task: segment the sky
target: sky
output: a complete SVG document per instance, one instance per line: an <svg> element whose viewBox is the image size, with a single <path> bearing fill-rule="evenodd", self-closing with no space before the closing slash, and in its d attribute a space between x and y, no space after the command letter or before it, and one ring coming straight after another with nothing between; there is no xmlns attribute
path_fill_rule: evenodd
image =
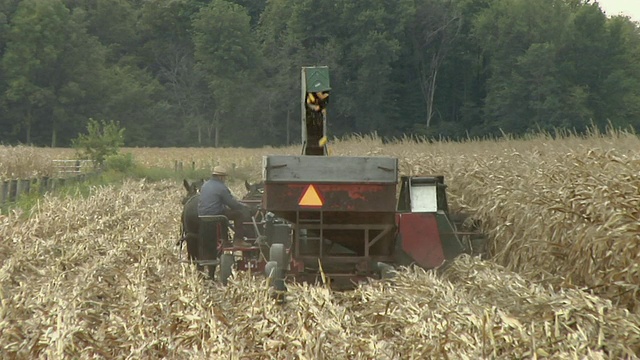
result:
<svg viewBox="0 0 640 360"><path fill-rule="evenodd" d="M634 21L640 21L640 0L597 0L601 8L608 16L612 16L622 14L630 17Z"/></svg>

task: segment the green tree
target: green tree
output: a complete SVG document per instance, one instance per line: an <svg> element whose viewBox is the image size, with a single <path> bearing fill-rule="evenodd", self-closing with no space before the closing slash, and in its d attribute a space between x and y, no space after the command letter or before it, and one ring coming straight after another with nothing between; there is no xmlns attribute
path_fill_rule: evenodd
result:
<svg viewBox="0 0 640 360"><path fill-rule="evenodd" d="M438 126L438 120L451 123L455 130L454 136L475 136L483 132L483 115L484 103L487 92L487 80L489 75L487 55L481 45L481 41L474 36L474 25L478 18L489 6L492 1L488 0L456 0L454 13L460 17L460 21L457 35L451 43L447 56L441 65L439 80L437 84L439 90L435 95L435 102L438 107L438 114L444 114L435 120Z"/></svg>
<svg viewBox="0 0 640 360"><path fill-rule="evenodd" d="M581 87L587 91L588 102L596 122L607 121L603 119L606 111L605 95L602 91L603 79L608 77L614 65L610 63L611 55L608 44L609 38L606 27L606 17L597 4L585 4L575 5L574 10L568 18L567 25L564 30L564 35L559 44L561 44L562 74L570 83Z"/></svg>
<svg viewBox="0 0 640 360"><path fill-rule="evenodd" d="M591 123L640 127L640 37L638 25L623 17L606 18L596 2L583 0L411 0L396 1L228 0L161 0L153 2L135 0L0 0L0 141L64 145L87 124L86 118L119 119L127 129L125 142L133 146L213 144L243 146L296 142L300 124L300 66L327 65L331 70L332 91L328 111L330 135L376 131L385 138L413 131L427 135L455 137L499 134L500 130L516 134L557 127L582 128Z"/></svg>
<svg viewBox="0 0 640 360"><path fill-rule="evenodd" d="M528 119L529 123L525 130L534 130L538 128L549 130L556 128L573 129L583 131L589 126L592 114L588 107L588 94L584 87L565 82L559 68L559 61L556 47L548 43L532 44L526 53L518 58L512 77L512 87L511 94L517 94L518 98L513 100L510 108L514 116L518 116ZM509 128L507 123L502 129L511 132L517 130ZM516 123L514 119L510 124Z"/></svg>
<svg viewBox="0 0 640 360"><path fill-rule="evenodd" d="M301 66L325 65L330 67L333 93L342 94L343 81L342 72L347 71L345 65L339 63L339 46L335 28L340 26L334 1L313 2L309 1L276 0L268 2L256 32L261 44L261 50L265 60L264 65L266 77L265 103L269 105L264 115L264 131L272 139L278 139L282 142L289 143L300 140L296 135L300 133ZM337 103L331 99L328 116L331 120L337 116L344 101L343 96L336 96ZM344 125L349 120L343 119L338 123L329 120L329 126L334 130ZM313 14L313 26L309 25L309 14Z"/></svg>
<svg viewBox="0 0 640 360"><path fill-rule="evenodd" d="M127 130L125 141L132 146L160 146L169 144L174 145L175 128L167 116L162 99L163 91L162 87L154 77L147 71L131 65L113 65L104 72L101 77L100 89L102 93L107 95L100 103L93 106L92 116L103 118L116 118Z"/></svg>
<svg viewBox="0 0 640 360"><path fill-rule="evenodd" d="M247 122L249 114L247 110L256 105L256 99L259 94L258 75L261 69L260 55L255 37L252 35L249 16L242 6L222 0L214 0L207 7L203 7L194 21L195 56L199 67L205 74L213 98L215 109L210 124L214 137L214 145L219 146L223 144L221 136L225 128L229 130L225 132L225 143L233 139L240 140L244 137L256 137L258 134L249 130L253 124Z"/></svg>
<svg viewBox="0 0 640 360"><path fill-rule="evenodd" d="M521 134L529 129L532 119L530 115L531 105L539 115L545 114L542 106L552 106L562 102L557 96L562 85L557 76L554 51L563 32L569 12L568 8L562 0L543 0L537 1L515 0L496 0L478 16L474 24L474 36L478 41L488 61L487 96L484 110L485 120L485 129L496 135L500 129L507 132ZM544 86L536 94L531 95L530 91L537 86Z"/></svg>
<svg viewBox="0 0 640 360"><path fill-rule="evenodd" d="M124 135L125 129L120 127L119 123L112 121L107 122L103 120L99 121L89 118L87 125L87 134L78 134L78 137L72 140L72 145L77 151L80 158L94 161L97 166L101 166L107 157L118 153L119 149L124 145Z"/></svg>
<svg viewBox="0 0 640 360"><path fill-rule="evenodd" d="M260 18L265 9L268 2L267 0L231 0L231 2L235 3L244 7L251 19L251 25L253 29L259 24Z"/></svg>
<svg viewBox="0 0 640 360"><path fill-rule="evenodd" d="M607 45L607 59L611 68L602 82L601 93L604 97L603 103L606 107L603 117L617 127L624 127L633 126L636 130L640 130L640 28L628 18L619 16L608 20L607 25L608 34Z"/></svg>
<svg viewBox="0 0 640 360"><path fill-rule="evenodd" d="M435 99L438 82L438 78L450 50L460 32L462 21L461 16L457 13L457 9L451 1L433 0L421 0L417 5L415 19L412 25L412 36L415 58L415 66L419 81L420 88L426 109L425 125L428 129L436 112Z"/></svg>
<svg viewBox="0 0 640 360"><path fill-rule="evenodd" d="M104 51L97 41L86 33L83 22L85 15L81 12L71 13L60 0L49 0L43 1L27 0L20 3L12 22L8 37L7 48L2 60L3 69L7 80L6 98L10 106L20 109L20 125L25 129L25 141L30 144L32 140L31 134L33 126L48 131L52 147L57 145L59 131L79 120L73 108L80 107L93 90L91 81L99 77L103 67Z"/></svg>
<svg viewBox="0 0 640 360"><path fill-rule="evenodd" d="M139 10L135 1L123 0L64 0L67 7L73 11L81 10L86 13L86 24L88 33L98 38L100 42L108 49L108 61L111 63L117 63L123 61L130 63L134 61L141 40L137 26L139 15Z"/></svg>
<svg viewBox="0 0 640 360"><path fill-rule="evenodd" d="M402 0L394 2L378 2L362 1L338 2L337 11L341 23L339 37L338 52L345 55L339 61L340 66L346 66L349 71L342 74L342 80L346 82L344 89L340 94L352 105L342 111L342 116L352 117L355 121L355 131L377 130L383 133L393 131L399 119L398 94L403 86L403 80L394 78L394 68L402 66L400 62L401 46L410 20L415 12L414 2Z"/></svg>
<svg viewBox="0 0 640 360"><path fill-rule="evenodd" d="M168 113L178 120L173 122L172 126L180 130L180 142L193 145L205 145L206 119L213 111L210 106L211 96L203 71L196 66L194 55L194 46L192 38L193 28L192 24L195 17L203 5L200 1L182 0L164 0L159 2L147 3L142 7L139 27L143 37L146 41L142 51L146 63L150 64L150 69L163 87Z"/></svg>
<svg viewBox="0 0 640 360"><path fill-rule="evenodd" d="M0 65L0 114L3 114L0 117L0 141L15 138L19 130L19 126L15 126L14 121L15 111L7 106L4 95L7 89L7 84L4 70ZM18 0L0 0L0 58L5 54L10 27L10 23L14 13L18 5Z"/></svg>

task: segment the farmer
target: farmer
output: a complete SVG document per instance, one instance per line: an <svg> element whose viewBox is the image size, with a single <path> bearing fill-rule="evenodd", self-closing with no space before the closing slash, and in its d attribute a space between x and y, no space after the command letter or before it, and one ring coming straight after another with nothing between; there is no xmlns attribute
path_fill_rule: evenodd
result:
<svg viewBox="0 0 640 360"><path fill-rule="evenodd" d="M250 247L252 245L245 241L244 227L243 223L250 220L250 208L236 200L225 183L227 175L226 169L221 166L216 166L212 171L212 175L211 179L205 182L200 191L200 195L198 205L198 216L209 215L223 215L234 222L234 235L233 246L240 247Z"/></svg>

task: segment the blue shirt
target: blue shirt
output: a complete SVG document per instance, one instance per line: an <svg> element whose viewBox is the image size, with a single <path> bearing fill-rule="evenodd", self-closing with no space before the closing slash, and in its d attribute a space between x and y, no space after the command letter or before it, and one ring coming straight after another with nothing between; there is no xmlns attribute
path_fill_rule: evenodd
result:
<svg viewBox="0 0 640 360"><path fill-rule="evenodd" d="M222 215L227 206L235 211L240 209L245 206L235 199L226 185L222 182L216 179L210 179L201 187L198 205L198 216L209 215Z"/></svg>

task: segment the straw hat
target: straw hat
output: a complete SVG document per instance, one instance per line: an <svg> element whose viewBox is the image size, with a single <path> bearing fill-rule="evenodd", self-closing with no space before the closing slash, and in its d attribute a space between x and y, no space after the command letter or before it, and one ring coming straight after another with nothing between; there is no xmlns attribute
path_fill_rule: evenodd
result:
<svg viewBox="0 0 640 360"><path fill-rule="evenodd" d="M219 166L215 166L212 171L212 175L222 176L226 176L228 175L226 170L223 166L217 165Z"/></svg>

